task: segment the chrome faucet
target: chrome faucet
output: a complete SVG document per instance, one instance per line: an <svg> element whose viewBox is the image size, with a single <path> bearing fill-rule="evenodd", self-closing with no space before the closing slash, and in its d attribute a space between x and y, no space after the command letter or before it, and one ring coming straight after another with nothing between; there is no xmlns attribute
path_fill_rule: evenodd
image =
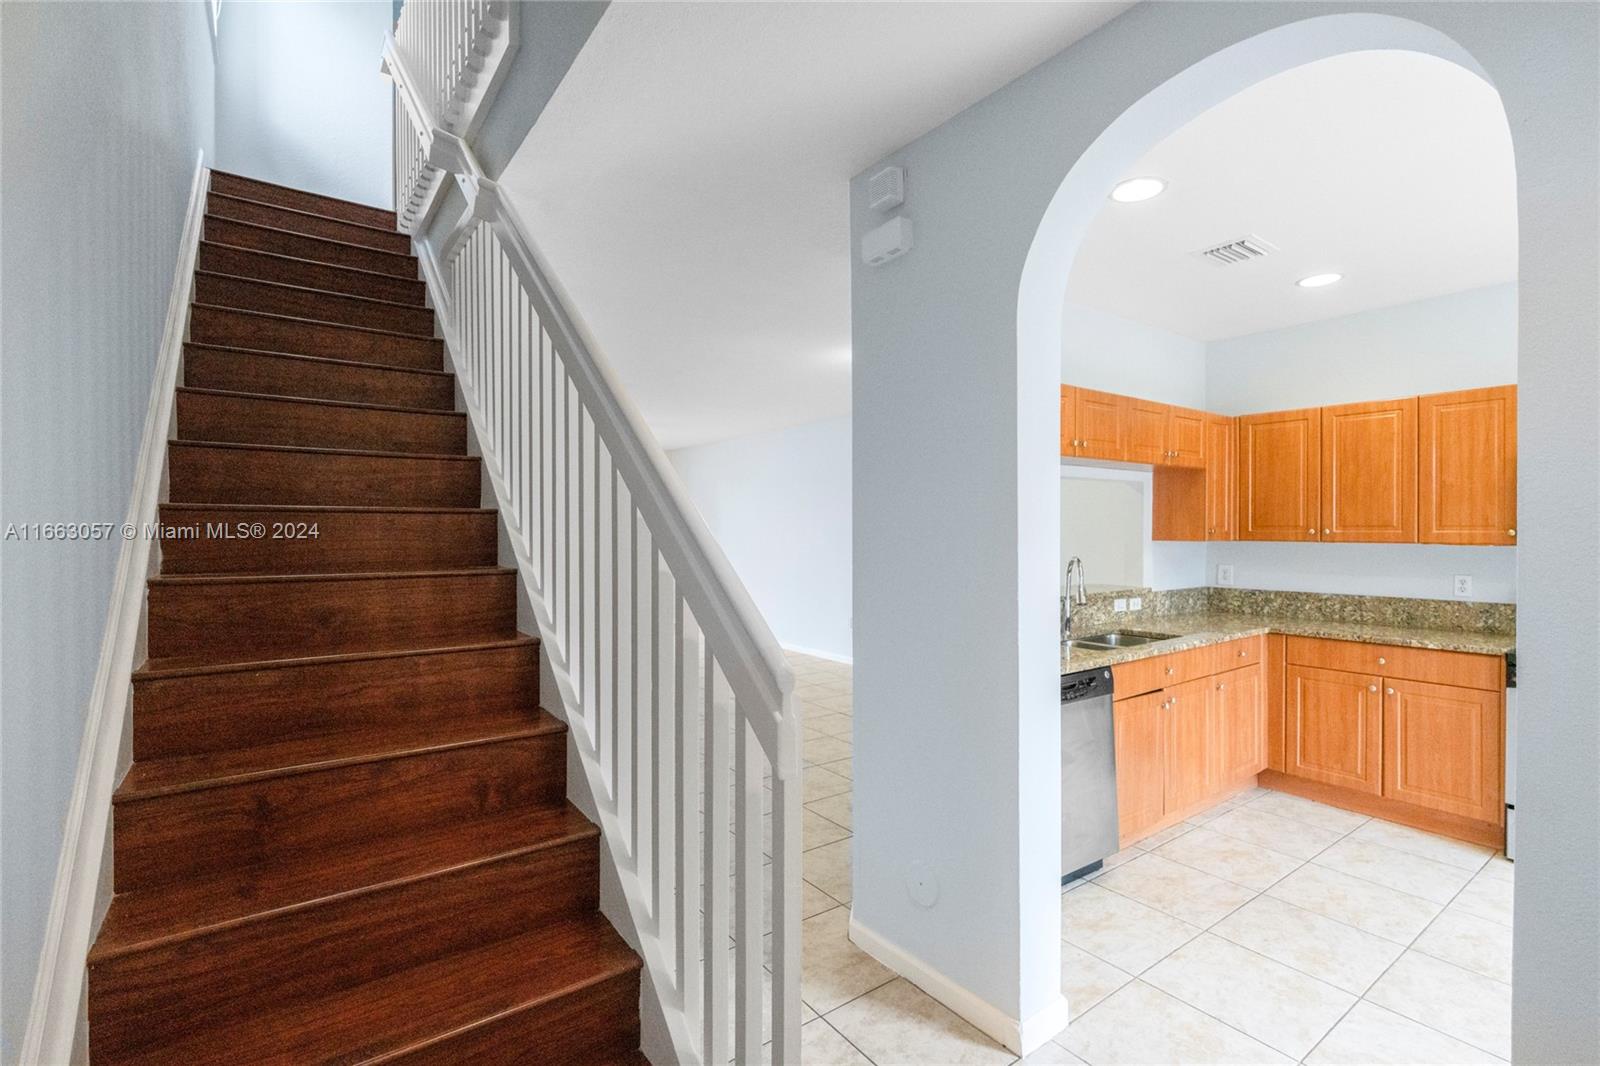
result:
<svg viewBox="0 0 1600 1066"><path fill-rule="evenodd" d="M1085 582L1084 567L1081 558L1074 556L1068 561L1065 577L1065 586L1060 601L1062 636L1063 642L1071 638L1072 609L1075 606L1086 606L1088 602ZM1075 572L1077 576L1077 590L1074 595L1073 578Z"/></svg>

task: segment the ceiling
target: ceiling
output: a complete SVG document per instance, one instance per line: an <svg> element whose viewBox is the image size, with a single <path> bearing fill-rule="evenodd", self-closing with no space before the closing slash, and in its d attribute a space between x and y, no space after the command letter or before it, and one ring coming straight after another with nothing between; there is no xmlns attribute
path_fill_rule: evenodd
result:
<svg viewBox="0 0 1600 1066"><path fill-rule="evenodd" d="M662 444L672 449L849 412L850 287L848 181L854 174L989 94L1128 8L1130 3L613 3L501 178L588 326Z"/></svg>
<svg viewBox="0 0 1600 1066"><path fill-rule="evenodd" d="M1446 61L1405 52L1365 52L1324 60L1280 74L1218 105L1151 150L1127 175L1154 175L1169 182L1165 193L1134 205L1108 202L1092 224L1074 264L1067 292L1068 300L1199 340L1213 341L1514 280L1517 275L1517 219L1512 145L1497 93L1481 79ZM1232 266L1217 266L1192 253L1252 233L1277 246L1267 257ZM1296 280L1317 272L1340 272L1345 280L1319 290L1297 288Z"/></svg>

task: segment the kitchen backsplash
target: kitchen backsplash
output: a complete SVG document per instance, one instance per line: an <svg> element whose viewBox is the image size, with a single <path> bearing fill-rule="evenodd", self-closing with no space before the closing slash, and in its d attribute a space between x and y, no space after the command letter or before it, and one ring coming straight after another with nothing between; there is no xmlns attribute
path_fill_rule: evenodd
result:
<svg viewBox="0 0 1600 1066"><path fill-rule="evenodd" d="M1259 616L1293 617L1306 620L1349 622L1424 629L1443 629L1467 632L1514 634L1516 617L1516 604L1447 600L1292 592L1240 588L1194 587L1174 590L1127 589L1089 594L1089 605L1073 609L1073 631L1078 634L1157 626L1161 617L1213 613ZM1142 600L1139 611L1115 612L1115 599L1137 597Z"/></svg>

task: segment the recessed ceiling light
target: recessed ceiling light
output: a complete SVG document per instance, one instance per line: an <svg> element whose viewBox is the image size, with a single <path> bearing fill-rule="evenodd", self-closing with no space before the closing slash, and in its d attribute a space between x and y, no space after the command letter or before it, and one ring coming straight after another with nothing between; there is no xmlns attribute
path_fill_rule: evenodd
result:
<svg viewBox="0 0 1600 1066"><path fill-rule="evenodd" d="M1319 288L1334 284L1341 280L1344 275L1334 272L1314 274L1300 279L1297 284L1300 288Z"/></svg>
<svg viewBox="0 0 1600 1066"><path fill-rule="evenodd" d="M1163 192L1167 184L1163 179L1152 177L1137 177L1124 180L1115 186L1109 196L1115 201L1122 203L1134 203L1151 199Z"/></svg>

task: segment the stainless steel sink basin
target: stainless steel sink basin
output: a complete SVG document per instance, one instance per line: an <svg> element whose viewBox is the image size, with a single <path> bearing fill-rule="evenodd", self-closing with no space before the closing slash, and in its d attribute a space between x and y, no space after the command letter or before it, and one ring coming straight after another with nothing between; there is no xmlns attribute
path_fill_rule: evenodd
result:
<svg viewBox="0 0 1600 1066"><path fill-rule="evenodd" d="M1069 639L1069 646L1098 650L1107 650L1125 647L1133 647L1170 639L1175 635L1168 634L1124 631L1117 631L1099 635Z"/></svg>

